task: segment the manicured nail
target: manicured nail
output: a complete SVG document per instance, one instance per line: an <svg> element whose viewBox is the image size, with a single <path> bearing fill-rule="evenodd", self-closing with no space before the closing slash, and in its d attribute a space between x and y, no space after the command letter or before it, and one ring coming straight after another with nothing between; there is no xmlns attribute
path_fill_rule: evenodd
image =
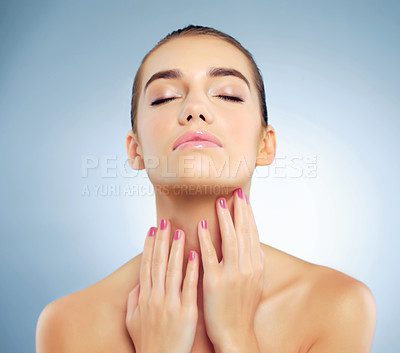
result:
<svg viewBox="0 0 400 353"><path fill-rule="evenodd" d="M249 202L247 194L245 194L245 196L247 204L249 204Z"/></svg>
<svg viewBox="0 0 400 353"><path fill-rule="evenodd" d="M195 252L194 251L190 251L190 259L191 261L195 259Z"/></svg>
<svg viewBox="0 0 400 353"><path fill-rule="evenodd" d="M176 229L174 239L177 240L180 238L180 232L181 231L177 230Z"/></svg>
<svg viewBox="0 0 400 353"><path fill-rule="evenodd" d="M203 229L207 229L207 221L206 220L202 220L201 222L201 226Z"/></svg>
<svg viewBox="0 0 400 353"><path fill-rule="evenodd" d="M160 229L163 230L167 227L167 223L166 219L162 219L160 223Z"/></svg>
<svg viewBox="0 0 400 353"><path fill-rule="evenodd" d="M237 192L239 197L242 199L244 199L244 193L242 188L239 188Z"/></svg>
<svg viewBox="0 0 400 353"><path fill-rule="evenodd" d="M149 236L154 236L156 231L156 228L155 227L151 227L149 231L148 237Z"/></svg>
<svg viewBox="0 0 400 353"><path fill-rule="evenodd" d="M220 199L220 204L222 208L226 208L226 200L223 198Z"/></svg>

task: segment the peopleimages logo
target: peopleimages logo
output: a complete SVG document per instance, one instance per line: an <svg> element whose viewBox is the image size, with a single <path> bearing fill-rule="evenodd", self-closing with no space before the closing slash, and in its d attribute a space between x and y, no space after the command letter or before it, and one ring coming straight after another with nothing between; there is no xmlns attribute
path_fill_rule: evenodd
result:
<svg viewBox="0 0 400 353"><path fill-rule="evenodd" d="M185 193L193 195L200 192L223 193L222 189L214 190L210 188L220 188L228 186L206 184L207 179L212 179L217 182L219 178L227 183L239 177L270 178L288 179L311 178L317 178L317 155L308 156L297 154L276 156L272 164L265 166L254 166L250 167L248 161L243 157L239 157L221 160L202 154L183 156L172 166L166 156L146 156L144 161L145 169L140 171L131 168L128 158L115 155L108 155L98 156L90 154L81 156L81 176L83 184L81 196L122 196L153 195L158 192L180 194ZM177 185L172 183L164 186L148 184L142 186L143 179L149 179L148 174L153 174L160 178L166 180L166 185L169 179L178 178L184 182L194 178L194 184L201 180L204 185Z"/></svg>
<svg viewBox="0 0 400 353"><path fill-rule="evenodd" d="M317 175L317 156L307 156L296 154L298 155L286 155L276 156L272 164L265 166L259 166L251 168L245 158L225 159L222 161L216 161L203 155L193 156L187 156L180 158L179 163L174 172L168 164L166 157L151 157L147 156L145 159L145 169L151 172L152 169L157 169L161 177L165 178L172 177L185 176L190 177L190 172L196 172L201 164L200 174L195 173L201 177L220 176L234 178L240 173L246 172L250 174L254 170L254 177L267 178L315 178ZM106 155L102 156L90 155L83 155L81 158L81 178L87 178L92 177L108 179L113 178L136 178L143 175L140 171L132 169L129 163L129 159L114 155Z"/></svg>

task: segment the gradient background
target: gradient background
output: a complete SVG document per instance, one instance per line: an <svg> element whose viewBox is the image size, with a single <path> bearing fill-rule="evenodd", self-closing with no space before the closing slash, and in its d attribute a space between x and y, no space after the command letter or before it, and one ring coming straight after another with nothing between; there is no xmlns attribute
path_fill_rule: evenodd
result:
<svg viewBox="0 0 400 353"><path fill-rule="evenodd" d="M270 124L276 129L278 158L272 166L256 168L250 198L254 208L261 241L308 261L332 267L364 282L373 291L378 307L378 321L372 352L399 352L398 335L400 331L399 238L399 113L399 3L394 1L203 1L181 1L119 1L2 1L0 6L0 111L1 177L0 234L1 307L0 352L34 352L36 323L41 310L52 301L87 287L104 278L142 251L146 232L156 221L154 198L149 180L144 172L134 173L123 166L126 159L126 135L130 127L130 98L133 79L141 59L159 39L173 30L191 24L212 26L234 36L253 54L265 81ZM83 195L84 188L125 186L130 184L141 185L149 192L131 196L113 195L109 188L102 194ZM88 157L99 164L85 175L83 163Z"/></svg>

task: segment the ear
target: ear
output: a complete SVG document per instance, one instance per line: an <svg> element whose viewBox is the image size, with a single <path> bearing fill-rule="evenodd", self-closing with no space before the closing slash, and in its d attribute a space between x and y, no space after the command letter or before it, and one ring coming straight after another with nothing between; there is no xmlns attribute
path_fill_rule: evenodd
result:
<svg viewBox="0 0 400 353"><path fill-rule="evenodd" d="M132 129L128 132L127 136L126 145L127 143L127 148L128 160L131 167L136 170L140 170L145 169L145 165L144 164L142 147L141 146L139 140L136 135L133 131Z"/></svg>
<svg viewBox="0 0 400 353"><path fill-rule="evenodd" d="M263 166L271 164L275 160L276 146L276 141L274 128L270 125L263 128L263 130L256 161L256 166Z"/></svg>

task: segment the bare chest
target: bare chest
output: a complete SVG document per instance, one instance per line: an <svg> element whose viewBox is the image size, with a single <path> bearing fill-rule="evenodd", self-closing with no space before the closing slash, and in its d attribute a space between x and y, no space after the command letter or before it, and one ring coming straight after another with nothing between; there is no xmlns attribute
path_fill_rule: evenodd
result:
<svg viewBox="0 0 400 353"><path fill-rule="evenodd" d="M286 299L279 296L260 303L255 316L255 333L261 353L306 353L311 344L314 337L312 323L307 307L305 307L300 295L296 292L293 296L289 295ZM93 336L93 345L98 353L107 353L115 351L115 347L118 347L118 352L123 353L135 353L134 345L124 325L125 313L123 310L118 310L107 316L106 321L103 315L102 320L96 320L99 325L100 329L96 329L96 332L102 332L101 342L103 342L99 348L99 338L95 333ZM196 331L191 353L214 353L215 351L212 343L208 337L204 322L199 321ZM93 330L93 325L89 325L88 331ZM86 346L88 338L93 335L86 335Z"/></svg>
<svg viewBox="0 0 400 353"><path fill-rule="evenodd" d="M312 326L316 324L311 319L310 312L305 304L305 293L301 293L301 290L297 289L264 301L260 304L255 316L255 332L261 353L303 353L307 352L312 343L315 336L316 327ZM191 353L211 353L215 352L212 344L207 335L206 331L202 328L197 331L196 336Z"/></svg>
<svg viewBox="0 0 400 353"><path fill-rule="evenodd" d="M255 315L255 333L260 348L260 352L277 353L306 353L315 338L315 333L317 329L315 321L312 319L313 315L308 304L308 299L310 294L309 285L298 281L281 280L281 285L272 286L265 293ZM199 321L191 353L211 353L215 352L214 348L206 333L204 322ZM133 344L126 329L120 326L116 330L114 325L114 329L106 330L108 332L113 331L113 336L109 341L114 343L109 347L118 345L122 349L118 352L125 353L130 353L135 352ZM113 306L118 312L112 310L113 314L112 317L108 317L106 325L110 325L116 321L124 324L126 312L123 303L127 302L125 296L121 296L117 305ZM118 300L114 296L109 298L110 302ZM272 278L268 283L275 283Z"/></svg>
<svg viewBox="0 0 400 353"><path fill-rule="evenodd" d="M270 353L305 353L308 349L311 336L310 337L309 327L301 322L305 315L299 315L301 312L300 308L296 308L296 305L287 304L285 308L276 306L285 303L273 303L266 304L261 304L256 314L255 321L255 332L261 353L267 352ZM199 323L196 332L191 353L214 353L215 351L211 341L208 337L203 323ZM132 350L126 351L126 353L135 352L132 346Z"/></svg>

